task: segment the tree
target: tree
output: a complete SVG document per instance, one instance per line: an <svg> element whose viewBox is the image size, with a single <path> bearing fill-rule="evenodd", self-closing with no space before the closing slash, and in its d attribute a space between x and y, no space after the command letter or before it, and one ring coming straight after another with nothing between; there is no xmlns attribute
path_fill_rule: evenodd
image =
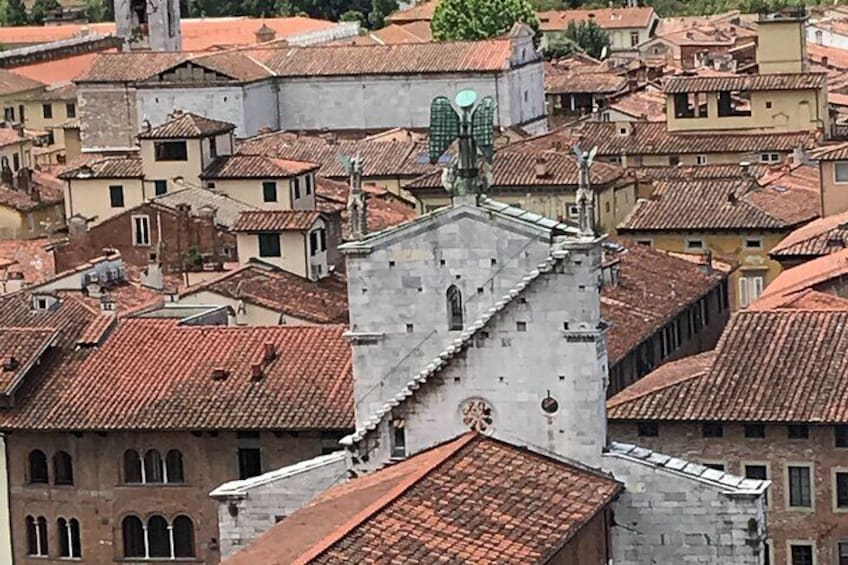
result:
<svg viewBox="0 0 848 565"><path fill-rule="evenodd" d="M577 23L574 21L569 22L565 32L565 37L577 45L586 53L596 58L601 58L605 47L608 52L611 44L609 34L599 26L596 22L590 20Z"/></svg>
<svg viewBox="0 0 848 565"><path fill-rule="evenodd" d="M90 22L101 22L107 20L108 12L108 7L105 0L86 0L85 4L86 10L86 16Z"/></svg>
<svg viewBox="0 0 848 565"><path fill-rule="evenodd" d="M62 7L58 0L35 0L31 12L30 19L32 23L40 25L43 24L45 17L58 11L61 12Z"/></svg>
<svg viewBox="0 0 848 565"><path fill-rule="evenodd" d="M371 29L379 29L385 26L385 18L399 8L397 0L372 0L371 7L371 11L368 16L368 21Z"/></svg>
<svg viewBox="0 0 848 565"><path fill-rule="evenodd" d="M361 28L364 28L365 24L366 17L363 13L356 10L349 10L340 15L339 21L344 22L359 22Z"/></svg>
<svg viewBox="0 0 848 565"><path fill-rule="evenodd" d="M26 25L28 22L27 12L23 0L7 0L6 5L6 14L5 12L6 25L15 26Z"/></svg>
<svg viewBox="0 0 848 565"><path fill-rule="evenodd" d="M546 41L542 49L544 55L547 60L568 57L574 53L583 51L583 49L572 40L561 34L553 34L550 38L546 38Z"/></svg>
<svg viewBox="0 0 848 565"><path fill-rule="evenodd" d="M522 22L531 26L534 30L538 30L538 21L532 6L528 0L441 0L434 11L430 26L435 40L476 40L494 37L509 31L515 23Z"/></svg>

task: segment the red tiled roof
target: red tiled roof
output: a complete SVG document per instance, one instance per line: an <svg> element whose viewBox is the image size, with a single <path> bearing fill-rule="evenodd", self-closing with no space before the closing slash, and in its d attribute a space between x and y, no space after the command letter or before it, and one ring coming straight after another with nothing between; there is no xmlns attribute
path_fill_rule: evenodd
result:
<svg viewBox="0 0 848 565"><path fill-rule="evenodd" d="M814 151L813 155L815 159L826 161L833 161L848 160L848 142L838 143L840 144L822 146L819 150Z"/></svg>
<svg viewBox="0 0 848 565"><path fill-rule="evenodd" d="M622 491L622 485L612 478L484 436L471 433L410 458L398 464L330 489L308 506L291 515L261 536L253 545L225 561L226 565L312 563L380 563L421 561L468 563L528 563L544 561L571 539Z"/></svg>
<svg viewBox="0 0 848 565"><path fill-rule="evenodd" d="M0 126L0 147L28 141L27 136L21 136L13 127L4 127Z"/></svg>
<svg viewBox="0 0 848 565"><path fill-rule="evenodd" d="M165 139L198 138L224 134L235 129L235 125L228 122L212 119L189 112L178 111L173 117L166 122L147 131L139 133L139 139Z"/></svg>
<svg viewBox="0 0 848 565"><path fill-rule="evenodd" d="M514 148L507 146L498 151L492 165L492 180L490 192L508 189L516 189L521 190L527 187L560 187L569 186L577 188L579 171L575 158L569 153L549 151L535 151L519 143ZM610 183L623 176L623 168L603 162L595 162L591 168L592 184L599 185ZM403 187L414 194L417 189L439 189L444 191L440 170L412 181ZM544 163L545 174L537 174L536 167L537 163Z"/></svg>
<svg viewBox="0 0 848 565"><path fill-rule="evenodd" d="M431 0L420 3L416 6L402 10L398 10L387 17L387 21L394 23L402 23L418 21L425 21L429 22L432 18L434 10L438 3L438 0Z"/></svg>
<svg viewBox="0 0 848 565"><path fill-rule="evenodd" d="M0 260L12 263L8 271L23 273L25 284L29 285L34 284L55 274L54 256L52 250L47 249L52 243L48 238L43 239L23 240L8 240L0 241Z"/></svg>
<svg viewBox="0 0 848 565"><path fill-rule="evenodd" d="M100 347L68 355L62 365L42 375L13 409L0 413L0 429L76 430L329 429L347 429L353 426L351 357L350 347L343 337L344 326L251 327L181 326L173 319L124 319ZM276 354L272 361L263 360L265 344L273 344ZM261 366L261 377L254 380L251 365ZM216 369L224 369L223 378L212 378Z"/></svg>
<svg viewBox="0 0 848 565"><path fill-rule="evenodd" d="M322 214L316 211L294 210L251 210L241 212L238 218L230 229L235 232L286 231L291 230L303 231L312 227Z"/></svg>
<svg viewBox="0 0 848 565"><path fill-rule="evenodd" d="M328 276L318 281L312 281L286 271L261 264L251 263L218 277L191 287L182 292L180 296L190 296L199 292L213 292L229 298L259 305L285 315L315 323L346 323L348 318L347 293L347 286L344 280L335 275Z"/></svg>
<svg viewBox="0 0 848 565"><path fill-rule="evenodd" d="M569 73L545 75L545 94L579 93L613 94L625 91L628 85L628 79L624 76L606 72L584 73Z"/></svg>
<svg viewBox="0 0 848 565"><path fill-rule="evenodd" d="M785 258L801 256L821 256L840 251L848 247L848 211L842 213L817 219L793 231L777 244L769 253L773 258Z"/></svg>
<svg viewBox="0 0 848 565"><path fill-rule="evenodd" d="M9 394L18 382L56 338L57 330L53 328L11 327L0 327L0 394Z"/></svg>
<svg viewBox="0 0 848 565"><path fill-rule="evenodd" d="M202 173L201 178L210 179L271 178L288 178L319 169L320 165L312 162L280 159L258 155L237 154L219 157Z"/></svg>
<svg viewBox="0 0 848 565"><path fill-rule="evenodd" d="M258 49L249 51L279 76L298 77L403 74L420 74L466 72L499 72L509 68L511 53L511 41L507 39L491 39L480 41L437 42L384 45L361 45L355 46L343 45L300 47L291 47L283 49Z"/></svg>
<svg viewBox="0 0 848 565"><path fill-rule="evenodd" d="M761 302L776 296L787 296L816 286L833 279L843 277L848 271L848 249L841 249L835 253L824 255L781 272L775 280L767 286L760 298Z"/></svg>
<svg viewBox="0 0 848 565"><path fill-rule="evenodd" d="M655 191L650 199L639 201L631 213L619 227L619 231L660 231L774 229L787 229L819 217L820 197L818 191L799 187L788 187L773 185L758 187L754 180L732 179L701 179L697 180L665 180L655 182Z"/></svg>
<svg viewBox="0 0 848 565"><path fill-rule="evenodd" d="M708 421L848 423L848 390L844 385L848 369L848 311L788 310L744 311L733 315L714 352L668 364L641 379L608 401L608 418L612 420Z"/></svg>
<svg viewBox="0 0 848 565"><path fill-rule="evenodd" d="M767 167L752 163L747 166L747 174L739 164L727 164L660 166L631 167L627 169L635 172L640 179L655 181L672 179L681 180L712 179L718 179L722 178L733 179L743 178L746 174L754 178L759 178L767 172Z"/></svg>
<svg viewBox="0 0 848 565"><path fill-rule="evenodd" d="M554 10L538 12L537 15L541 31L565 31L571 21L578 23L591 20L604 29L647 28L656 14L651 6L642 7L597 8L574 10Z"/></svg>
<svg viewBox="0 0 848 565"><path fill-rule="evenodd" d="M799 292L787 295L776 295L759 300L748 308L752 310L775 310L779 309L802 310L848 310L848 299L812 289L807 289Z"/></svg>
<svg viewBox="0 0 848 565"><path fill-rule="evenodd" d="M615 243L623 247L623 253L605 252L605 259L618 260L620 276L617 284L605 284L601 291L601 316L612 324L608 332L608 353L610 366L615 364L686 309L706 295L726 278L726 274L716 271L709 274L702 272L698 265L652 248L623 240L616 240Z"/></svg>
<svg viewBox="0 0 848 565"><path fill-rule="evenodd" d="M92 160L80 165L72 165L63 170L58 176L60 179L80 179L82 180L94 178L143 178L142 159L135 157L108 157Z"/></svg>
<svg viewBox="0 0 848 565"><path fill-rule="evenodd" d="M650 121L664 122L666 120L665 97L659 92L653 89L646 89L627 94L619 98L608 104L608 107L615 110L626 114L635 118Z"/></svg>
<svg viewBox="0 0 848 565"><path fill-rule="evenodd" d="M738 75L719 77L705 77L699 76L693 77L675 76L666 78L663 87L663 92L670 93L738 91L763 91L809 89L817 89L825 86L827 77L826 73L785 73L779 74Z"/></svg>
<svg viewBox="0 0 848 565"><path fill-rule="evenodd" d="M52 206L62 203L64 198L63 190L56 187L53 183L45 184L38 184L33 181L31 192L0 184L0 206L4 206L12 208L20 212L28 212L46 206Z"/></svg>
<svg viewBox="0 0 848 565"><path fill-rule="evenodd" d="M86 53L84 54L61 58L49 61L39 62L13 68L14 72L20 75L49 84L54 84L74 80L86 72L96 58L99 53ZM0 33L5 30L10 28L0 28ZM104 52L114 52L112 49Z"/></svg>
<svg viewBox="0 0 848 565"><path fill-rule="evenodd" d="M369 185L364 185L363 189L366 199L367 224L369 231L379 231L413 219L418 216L415 209L403 199L387 190ZM340 212L342 217L344 238L349 238L349 216L347 206L350 191L349 184L332 180L318 176L316 180L316 203L318 211L327 212Z"/></svg>
<svg viewBox="0 0 848 565"><path fill-rule="evenodd" d="M6 96L45 88L45 83L41 81L29 78L12 70L0 69L0 95Z"/></svg>
<svg viewBox="0 0 848 565"><path fill-rule="evenodd" d="M359 155L363 161L363 176L367 178L383 176L390 177L402 176L415 177L436 170L436 166L430 165L427 144L413 141L397 141L341 140L335 141L317 136L307 136L286 132L273 132L244 140L237 149L237 154L260 155L275 158L291 160L315 162L321 165L320 174L325 177L348 179L348 174L338 157L339 153L349 156Z"/></svg>

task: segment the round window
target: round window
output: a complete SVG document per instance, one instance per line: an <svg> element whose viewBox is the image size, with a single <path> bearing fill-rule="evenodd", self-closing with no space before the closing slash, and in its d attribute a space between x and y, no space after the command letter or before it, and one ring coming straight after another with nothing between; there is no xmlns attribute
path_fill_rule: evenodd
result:
<svg viewBox="0 0 848 565"><path fill-rule="evenodd" d="M548 414L555 414L558 410L558 402L554 397L548 396L541 401L541 407L544 412Z"/></svg>
<svg viewBox="0 0 848 565"><path fill-rule="evenodd" d="M461 406L461 412L463 424L472 430L483 433L489 431L493 425L493 410L490 404L486 401L482 399L469 399Z"/></svg>

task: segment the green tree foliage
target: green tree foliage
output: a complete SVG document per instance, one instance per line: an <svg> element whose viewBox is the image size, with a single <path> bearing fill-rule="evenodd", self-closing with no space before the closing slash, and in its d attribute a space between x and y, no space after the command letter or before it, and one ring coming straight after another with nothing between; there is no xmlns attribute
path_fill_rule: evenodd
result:
<svg viewBox="0 0 848 565"><path fill-rule="evenodd" d="M557 59L567 57L576 52L581 52L584 50L573 41L564 35L556 34L547 39L543 48L543 53L546 59Z"/></svg>
<svg viewBox="0 0 848 565"><path fill-rule="evenodd" d="M577 23L573 21L569 22L564 35L564 37L579 46L582 51L596 58L600 58L605 48L609 51L610 43L610 38L608 33L599 26L596 22L590 20Z"/></svg>
<svg viewBox="0 0 848 565"><path fill-rule="evenodd" d="M6 25L15 26L26 25L28 22L28 18L25 6L23 0L6 0L5 19Z"/></svg>
<svg viewBox="0 0 848 565"><path fill-rule="evenodd" d="M89 21L94 22L101 22L106 21L109 15L109 7L105 0L86 0L85 5L86 11L86 15Z"/></svg>
<svg viewBox="0 0 848 565"><path fill-rule="evenodd" d="M385 18L399 8L397 0L372 0L370 13L368 15L368 22L371 29L379 29L385 26Z"/></svg>
<svg viewBox="0 0 848 565"><path fill-rule="evenodd" d="M43 24L45 17L58 11L61 12L62 8L58 0L35 0L31 12L30 19L31 23L39 25Z"/></svg>
<svg viewBox="0 0 848 565"><path fill-rule="evenodd" d="M349 10L340 15L339 21L346 22L359 22L361 27L364 27L366 18L364 14L356 10Z"/></svg>
<svg viewBox="0 0 848 565"><path fill-rule="evenodd" d="M533 7L528 0L441 0L434 11L431 27L434 38L438 40L476 40L494 37L509 31L516 22L523 22L538 30L538 22Z"/></svg>

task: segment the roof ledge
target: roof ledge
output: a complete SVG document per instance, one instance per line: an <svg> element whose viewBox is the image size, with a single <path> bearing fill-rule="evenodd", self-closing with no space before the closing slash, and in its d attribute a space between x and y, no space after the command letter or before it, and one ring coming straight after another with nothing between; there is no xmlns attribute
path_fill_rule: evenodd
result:
<svg viewBox="0 0 848 565"><path fill-rule="evenodd" d="M381 332L362 332L348 331L343 333L343 337L353 344L372 344L380 342L385 338L385 334Z"/></svg>

